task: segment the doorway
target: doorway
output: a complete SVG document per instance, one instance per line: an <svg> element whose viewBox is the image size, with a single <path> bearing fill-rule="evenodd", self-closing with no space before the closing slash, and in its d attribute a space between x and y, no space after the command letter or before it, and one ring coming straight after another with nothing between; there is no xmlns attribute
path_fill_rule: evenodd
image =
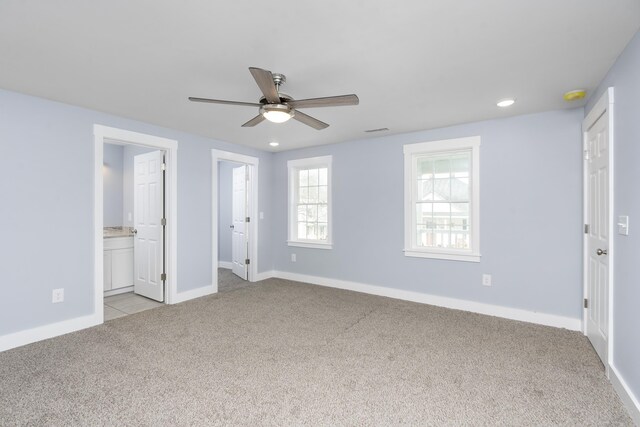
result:
<svg viewBox="0 0 640 427"><path fill-rule="evenodd" d="M170 303L175 296L176 228L176 205L175 201L176 177L175 173L177 142L149 135L95 125L95 195L94 212L95 236L95 311L103 321L159 306L163 303Z"/></svg>
<svg viewBox="0 0 640 427"><path fill-rule="evenodd" d="M244 287L255 281L257 276L257 233L259 217L257 206L258 158L216 150L212 150L212 231L212 269L213 281L217 286L217 291L227 291Z"/></svg>
<svg viewBox="0 0 640 427"><path fill-rule="evenodd" d="M613 247L612 242L614 226L612 217L613 201L613 88L609 88L583 121L584 177L583 176L584 199L584 331L604 365L607 375L612 355L612 343L611 336L613 313Z"/></svg>

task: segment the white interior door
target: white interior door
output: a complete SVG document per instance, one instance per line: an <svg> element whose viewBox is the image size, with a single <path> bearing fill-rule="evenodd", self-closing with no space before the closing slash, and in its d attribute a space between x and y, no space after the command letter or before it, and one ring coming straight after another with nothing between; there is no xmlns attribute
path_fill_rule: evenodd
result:
<svg viewBox="0 0 640 427"><path fill-rule="evenodd" d="M587 132L587 148L587 222L588 226L587 241L587 314L586 331L589 339L605 366L607 366L608 337L609 259L608 255L609 245L609 172L609 125L608 110L593 125Z"/></svg>
<svg viewBox="0 0 640 427"><path fill-rule="evenodd" d="M233 168L232 191L232 272L247 281L247 267L246 260L248 257L248 246L247 225L246 221L248 209L247 202L247 195L248 167L245 165Z"/></svg>
<svg viewBox="0 0 640 427"><path fill-rule="evenodd" d="M134 157L134 225L135 230L134 243L134 293L159 301L164 301L164 284L161 278L163 271L163 229L162 225L163 211L163 155L160 150L139 155Z"/></svg>

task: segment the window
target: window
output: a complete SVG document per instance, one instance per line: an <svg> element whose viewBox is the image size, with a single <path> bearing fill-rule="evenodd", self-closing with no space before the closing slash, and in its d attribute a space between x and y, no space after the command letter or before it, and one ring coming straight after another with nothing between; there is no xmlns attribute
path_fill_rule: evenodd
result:
<svg viewBox="0 0 640 427"><path fill-rule="evenodd" d="M288 245L296 246L327 249L331 249L331 170L332 156L327 156L288 161L289 179L289 232Z"/></svg>
<svg viewBox="0 0 640 427"><path fill-rule="evenodd" d="M465 138L404 145L405 172L405 256L479 262L479 155L480 137Z"/></svg>

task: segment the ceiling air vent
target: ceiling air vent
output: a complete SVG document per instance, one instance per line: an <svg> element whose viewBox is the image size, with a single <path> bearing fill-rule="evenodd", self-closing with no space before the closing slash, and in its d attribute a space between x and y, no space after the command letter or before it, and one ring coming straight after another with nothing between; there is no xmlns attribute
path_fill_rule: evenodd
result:
<svg viewBox="0 0 640 427"><path fill-rule="evenodd" d="M389 129L385 127L385 128L372 129L366 130L363 132L370 133L379 132L388 131Z"/></svg>

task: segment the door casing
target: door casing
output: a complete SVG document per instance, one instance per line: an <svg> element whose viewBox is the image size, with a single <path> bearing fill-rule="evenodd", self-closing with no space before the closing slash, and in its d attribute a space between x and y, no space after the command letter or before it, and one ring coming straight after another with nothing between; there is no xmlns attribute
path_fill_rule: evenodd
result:
<svg viewBox="0 0 640 427"><path fill-rule="evenodd" d="M258 202L259 162L259 158L230 152L213 149L212 152L212 176L211 180L212 184L212 280L215 291L213 292L218 292L218 224L219 220L218 215L218 161L228 161L246 164L249 168L248 201L250 222L248 223L249 249L248 251L250 262L248 270L248 281L253 282L258 281L258 273L257 269L258 261L258 225L259 221Z"/></svg>
<svg viewBox="0 0 640 427"><path fill-rule="evenodd" d="M583 141L583 153L587 148L587 132L604 113L608 111L609 165L609 195L607 208L609 212L608 218L609 238L608 259L609 257L608 282L609 286L608 293L608 303L607 348L607 359L604 363L607 377L613 360L613 343L614 337L612 333L613 329L613 301L615 258L615 251L614 238L615 234L614 219L614 182L615 178L614 163L614 152L615 148L614 137L614 87L609 87L589 112L582 123ZM588 293L588 265L589 261L588 246L588 235L583 232L583 298L592 298ZM583 154L583 225L588 223L588 166ZM583 307L583 334L587 336L587 309Z"/></svg>
<svg viewBox="0 0 640 427"><path fill-rule="evenodd" d="M94 274L94 312L102 324L104 321L103 260L103 153L105 140L114 140L119 142L153 148L165 151L165 162L167 166L165 174L165 201L167 222L165 234L166 259L165 266L167 277L165 285L165 303L170 304L179 302L177 291L177 158L178 141L136 132L95 124L93 129L94 135Z"/></svg>

